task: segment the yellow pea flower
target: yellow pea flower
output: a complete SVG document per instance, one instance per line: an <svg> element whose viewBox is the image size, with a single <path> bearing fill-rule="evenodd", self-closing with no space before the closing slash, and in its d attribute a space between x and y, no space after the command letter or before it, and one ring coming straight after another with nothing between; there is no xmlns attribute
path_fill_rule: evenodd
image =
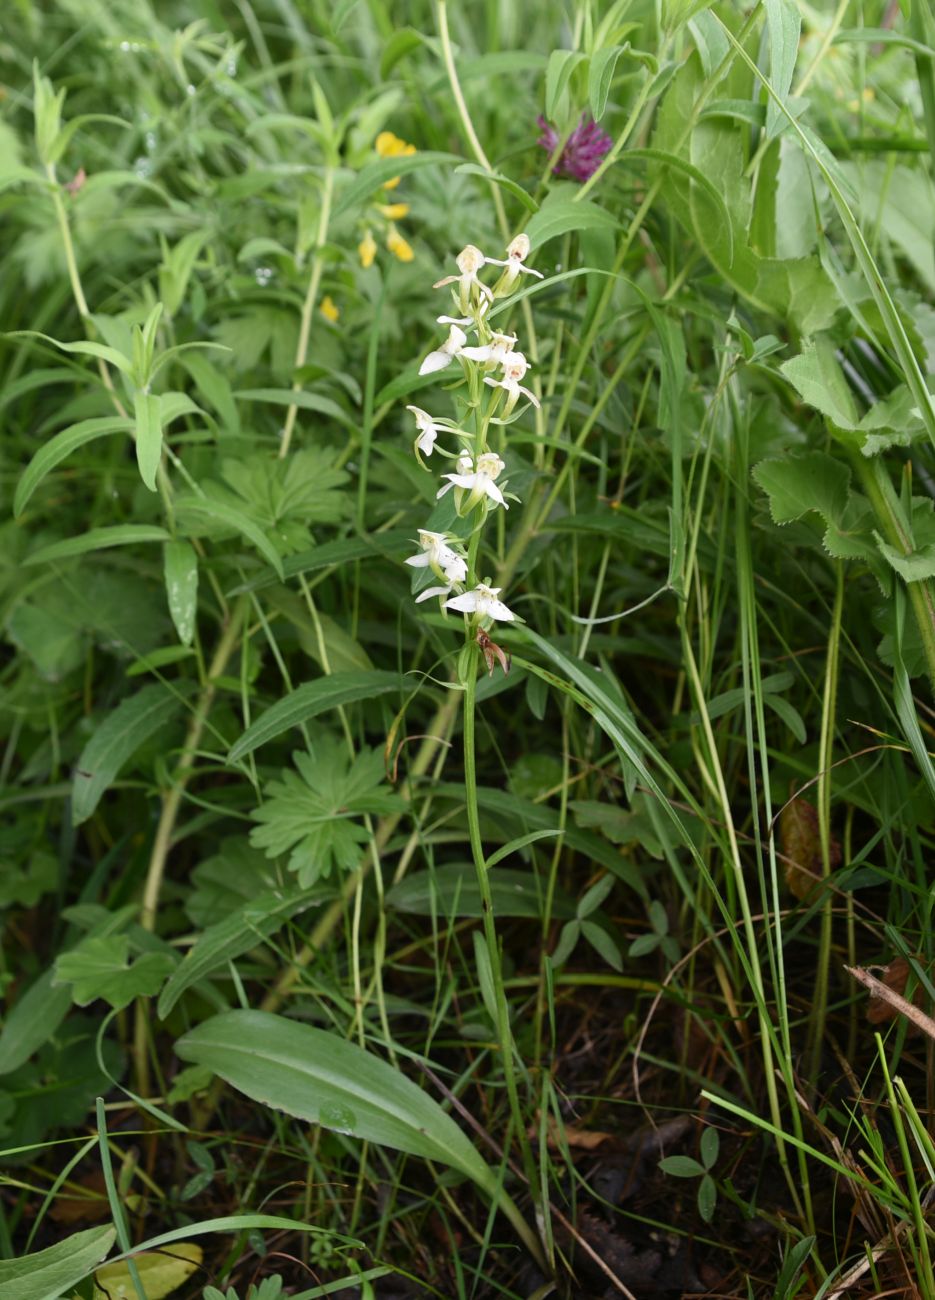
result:
<svg viewBox="0 0 935 1300"><path fill-rule="evenodd" d="M407 240L396 230L395 226L390 226L386 241L387 247L401 262L408 263L414 259L414 252Z"/></svg>
<svg viewBox="0 0 935 1300"><path fill-rule="evenodd" d="M416 152L415 146L402 140L390 131L385 131L378 134L375 143L376 151L381 158L386 158L402 156L410 156ZM383 189L394 189L400 182L401 177L394 177L384 183Z"/></svg>
<svg viewBox="0 0 935 1300"><path fill-rule="evenodd" d="M320 312L327 320L333 323L339 319L340 311L334 302L330 295L325 296L320 305Z"/></svg>
<svg viewBox="0 0 935 1300"><path fill-rule="evenodd" d="M410 207L408 203L400 202L396 203L376 205L380 213L392 221L404 218L410 212Z"/></svg>
<svg viewBox="0 0 935 1300"><path fill-rule="evenodd" d="M362 267L366 269L373 265L377 251L377 245L370 230L368 229L363 239L358 246L358 251Z"/></svg>

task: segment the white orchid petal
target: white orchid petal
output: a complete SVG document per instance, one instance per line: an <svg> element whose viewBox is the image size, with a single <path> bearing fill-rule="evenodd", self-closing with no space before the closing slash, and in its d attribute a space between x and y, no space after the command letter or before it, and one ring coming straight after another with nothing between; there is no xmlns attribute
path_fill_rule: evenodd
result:
<svg viewBox="0 0 935 1300"><path fill-rule="evenodd" d="M440 350L435 350L426 356L422 363L418 372L420 376L437 372L447 367L450 363L452 359L451 354Z"/></svg>
<svg viewBox="0 0 935 1300"><path fill-rule="evenodd" d="M488 602L486 611L488 615L499 621L515 621L515 615L500 601L495 599Z"/></svg>
<svg viewBox="0 0 935 1300"><path fill-rule="evenodd" d="M428 567L430 560L429 552L423 552L418 555L408 558L403 562L413 567Z"/></svg>
<svg viewBox="0 0 935 1300"><path fill-rule="evenodd" d="M445 607L455 609L461 612L468 613L472 613L476 608L477 600L475 592L468 592L445 601Z"/></svg>
<svg viewBox="0 0 935 1300"><path fill-rule="evenodd" d="M417 594L415 598L415 603L420 603L434 596L443 596L449 594L450 588L442 586L432 586Z"/></svg>

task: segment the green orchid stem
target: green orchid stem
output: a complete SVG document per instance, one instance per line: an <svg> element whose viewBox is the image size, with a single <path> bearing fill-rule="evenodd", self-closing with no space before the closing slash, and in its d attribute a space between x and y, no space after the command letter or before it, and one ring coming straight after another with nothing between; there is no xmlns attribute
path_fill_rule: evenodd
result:
<svg viewBox="0 0 935 1300"><path fill-rule="evenodd" d="M914 550L913 540L888 473L878 458L869 460L856 451L851 454L851 461L871 503L881 529L889 543L906 555ZM931 580L906 583L907 589L922 641L930 683L935 687L935 594Z"/></svg>
<svg viewBox="0 0 935 1300"><path fill-rule="evenodd" d="M534 1200L539 1184L519 1100L514 1059L514 1047L502 974L502 968L488 872L481 834L477 794L475 735L477 671L476 659L472 659L465 684L463 711L464 772L466 804L470 841L482 906L484 935L490 963L490 969L497 1014L497 1030L512 1122L520 1147L524 1173Z"/></svg>

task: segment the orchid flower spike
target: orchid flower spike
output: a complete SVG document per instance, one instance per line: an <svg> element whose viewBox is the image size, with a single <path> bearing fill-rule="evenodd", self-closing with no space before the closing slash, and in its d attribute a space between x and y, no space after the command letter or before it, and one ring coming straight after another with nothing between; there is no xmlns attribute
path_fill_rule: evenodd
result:
<svg viewBox="0 0 935 1300"><path fill-rule="evenodd" d="M520 274L531 274L538 278L544 278L541 272L523 265L530 250L530 241L528 235L521 233L514 238L507 248L507 260L494 263L506 267L493 289L493 297L502 297L511 293ZM486 259L491 263L495 259Z"/></svg>
<svg viewBox="0 0 935 1300"><path fill-rule="evenodd" d="M467 561L449 545L449 540L446 534L420 529L419 534L420 551L417 555L407 558L405 563L413 567L420 568L430 567L437 577L447 583L446 591L454 584L463 583L467 576Z"/></svg>
<svg viewBox="0 0 935 1300"><path fill-rule="evenodd" d="M511 351L516 342L516 336L493 332L489 343L485 345L462 348L460 355L488 366L502 365L504 359Z"/></svg>
<svg viewBox="0 0 935 1300"><path fill-rule="evenodd" d="M520 382L527 372L528 363L524 355L518 352L509 352L501 360L503 376L499 381L486 376L484 382L488 385L506 390L507 398L503 413L504 417L508 416L512 411L521 394L525 395L532 404L538 408L540 403L537 397Z"/></svg>
<svg viewBox="0 0 935 1300"><path fill-rule="evenodd" d="M477 304L485 298L492 302L493 296L491 289L479 280L478 273L489 260L476 246L468 245L457 255L456 262L460 274L456 276L448 276L435 283L432 287L437 288L456 283L458 284L457 297L462 314L468 315Z"/></svg>
<svg viewBox="0 0 935 1300"><path fill-rule="evenodd" d="M419 376L436 372L447 367L453 358L458 355L467 341L467 336L458 325L451 324L448 337L439 349L433 351L426 356L419 369Z"/></svg>
<svg viewBox="0 0 935 1300"><path fill-rule="evenodd" d="M485 498L508 509L502 493L494 481L503 471L505 464L496 453L487 451L478 456L475 467L468 455L459 456L456 466L456 472L443 475L449 482L438 491L437 498L444 496L453 486L456 490L456 505L459 515L466 514ZM469 494L465 503L464 492Z"/></svg>
<svg viewBox="0 0 935 1300"><path fill-rule="evenodd" d="M474 589L446 600L445 606L466 613L473 614L478 622L486 618L502 621L514 621L516 616L504 603L497 599L501 588L491 588L483 583L479 583Z"/></svg>

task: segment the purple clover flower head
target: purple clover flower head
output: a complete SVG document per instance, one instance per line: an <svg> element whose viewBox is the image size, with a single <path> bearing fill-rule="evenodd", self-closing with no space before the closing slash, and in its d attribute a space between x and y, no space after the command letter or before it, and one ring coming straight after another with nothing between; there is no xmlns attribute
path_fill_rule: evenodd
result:
<svg viewBox="0 0 935 1300"><path fill-rule="evenodd" d="M612 146L612 138L595 123L586 113L582 113L580 123L572 132L553 170L553 175L569 177L580 182L588 181ZM537 143L551 155L559 142L559 134L541 114L536 121L543 132Z"/></svg>

